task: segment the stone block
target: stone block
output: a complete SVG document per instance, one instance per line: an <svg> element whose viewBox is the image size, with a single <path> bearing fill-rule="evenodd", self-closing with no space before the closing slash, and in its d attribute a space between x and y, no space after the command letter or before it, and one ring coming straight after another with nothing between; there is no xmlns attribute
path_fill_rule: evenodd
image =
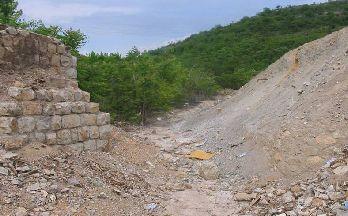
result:
<svg viewBox="0 0 348 216"><path fill-rule="evenodd" d="M40 61L40 56L37 54L33 56L33 61L36 62L34 63L38 65Z"/></svg>
<svg viewBox="0 0 348 216"><path fill-rule="evenodd" d="M96 149L96 141L94 140L88 140L83 143L84 147L84 151L95 151Z"/></svg>
<svg viewBox="0 0 348 216"><path fill-rule="evenodd" d="M67 87L78 88L78 81L76 80L67 80Z"/></svg>
<svg viewBox="0 0 348 216"><path fill-rule="evenodd" d="M83 143L81 142L77 142L79 143L75 143L68 146L73 150L78 152L82 152L84 150Z"/></svg>
<svg viewBox="0 0 348 216"><path fill-rule="evenodd" d="M47 131L51 129L51 117L38 117L37 119L36 126L36 130L39 131Z"/></svg>
<svg viewBox="0 0 348 216"><path fill-rule="evenodd" d="M89 139L89 131L88 127L79 127L78 129L77 127L78 133L78 140L81 142L85 141Z"/></svg>
<svg viewBox="0 0 348 216"><path fill-rule="evenodd" d="M49 82L51 87L55 88L59 88L61 89L66 87L66 80L65 78L57 77L51 77Z"/></svg>
<svg viewBox="0 0 348 216"><path fill-rule="evenodd" d="M60 115L66 115L71 114L71 103L67 102L61 102L63 103L58 103L54 104L55 108L55 109L54 113Z"/></svg>
<svg viewBox="0 0 348 216"><path fill-rule="evenodd" d="M73 115L68 115L62 116L62 127L65 128L75 128L80 126L81 124L80 120L80 116L75 114L71 114Z"/></svg>
<svg viewBox="0 0 348 216"><path fill-rule="evenodd" d="M46 54L47 52L48 45L47 42L40 40L39 41L39 49L41 53Z"/></svg>
<svg viewBox="0 0 348 216"><path fill-rule="evenodd" d="M40 60L39 60L41 65L45 67L49 66L50 65L50 61L48 57L46 56L40 56Z"/></svg>
<svg viewBox="0 0 348 216"><path fill-rule="evenodd" d="M73 128L75 129L71 129L71 137L72 143L76 143L79 142L79 132L78 128Z"/></svg>
<svg viewBox="0 0 348 216"><path fill-rule="evenodd" d="M51 120L51 129L54 130L58 130L62 129L62 117L57 115L56 115L52 117Z"/></svg>
<svg viewBox="0 0 348 216"><path fill-rule="evenodd" d="M88 92L82 91L82 101L89 102L90 102L90 93Z"/></svg>
<svg viewBox="0 0 348 216"><path fill-rule="evenodd" d="M13 43L13 41L12 37L8 35L4 35L2 38L2 42L5 48L6 47L12 47Z"/></svg>
<svg viewBox="0 0 348 216"><path fill-rule="evenodd" d="M57 46L56 45L52 43L48 43L48 47L46 48L48 48L48 52L49 54L53 54L57 53Z"/></svg>
<svg viewBox="0 0 348 216"><path fill-rule="evenodd" d="M90 102L90 94L88 92L80 91L81 90L75 92L75 101L79 101Z"/></svg>
<svg viewBox="0 0 348 216"><path fill-rule="evenodd" d="M13 102L0 102L0 116L18 116L22 114L22 112L21 108L17 103Z"/></svg>
<svg viewBox="0 0 348 216"><path fill-rule="evenodd" d="M51 65L56 67L60 67L60 55L54 54L53 56L52 54L51 61Z"/></svg>
<svg viewBox="0 0 348 216"><path fill-rule="evenodd" d="M86 103L86 112L89 113L95 113L99 112L99 104L97 103L89 102L91 103Z"/></svg>
<svg viewBox="0 0 348 216"><path fill-rule="evenodd" d="M13 27L8 27L6 30L8 34L13 35L17 35L18 33L17 29Z"/></svg>
<svg viewBox="0 0 348 216"><path fill-rule="evenodd" d="M75 92L74 97L75 101L83 101L82 98L83 97L82 93L83 91L78 90L76 91Z"/></svg>
<svg viewBox="0 0 348 216"><path fill-rule="evenodd" d="M36 124L35 118L33 117L21 117L17 119L18 128L18 132L21 133L26 133L33 132L35 128Z"/></svg>
<svg viewBox="0 0 348 216"><path fill-rule="evenodd" d="M57 52L60 54L64 54L66 51L65 46L61 44L57 46Z"/></svg>
<svg viewBox="0 0 348 216"><path fill-rule="evenodd" d="M43 115L54 115L55 111L55 106L51 103L47 103L43 105Z"/></svg>
<svg viewBox="0 0 348 216"><path fill-rule="evenodd" d="M3 147L7 150L15 150L20 148L24 146L28 141L28 139L27 135L18 135L14 136L0 136L0 145L5 146Z"/></svg>
<svg viewBox="0 0 348 216"><path fill-rule="evenodd" d="M95 114L81 114L80 117L81 121L81 125L84 126L92 126L97 125L97 115Z"/></svg>
<svg viewBox="0 0 348 216"><path fill-rule="evenodd" d="M71 61L72 67L75 68L77 67L77 57L73 56L72 55Z"/></svg>
<svg viewBox="0 0 348 216"><path fill-rule="evenodd" d="M65 145L70 144L72 143L71 138L71 133L69 129L65 129L63 130L59 130L57 133L57 143L60 145Z"/></svg>
<svg viewBox="0 0 348 216"><path fill-rule="evenodd" d="M102 140L98 139L97 141L96 139L96 150L102 150L107 146L109 141L107 140Z"/></svg>
<svg viewBox="0 0 348 216"><path fill-rule="evenodd" d="M67 56L62 55L61 58L61 66L63 67L67 67L65 68L72 66L71 63L71 58Z"/></svg>
<svg viewBox="0 0 348 216"><path fill-rule="evenodd" d="M0 46L0 59L4 57L5 53L5 49L1 44Z"/></svg>
<svg viewBox="0 0 348 216"><path fill-rule="evenodd" d="M0 117L0 135L7 134L9 134L16 131L17 129L17 122L15 118L11 117Z"/></svg>
<svg viewBox="0 0 348 216"><path fill-rule="evenodd" d="M59 89L57 90L53 89L49 91L52 93L52 97L54 102L63 102L74 101L74 93L73 95L72 91L64 89Z"/></svg>
<svg viewBox="0 0 348 216"><path fill-rule="evenodd" d="M35 92L36 96L36 100L47 101L52 101L53 99L52 91L49 91L45 89L40 89L36 91Z"/></svg>
<svg viewBox="0 0 348 216"><path fill-rule="evenodd" d="M103 125L105 126L101 126L99 127L100 139L108 140L111 137L111 133L112 129L111 125Z"/></svg>
<svg viewBox="0 0 348 216"><path fill-rule="evenodd" d="M72 113L78 114L85 113L85 103L83 102L76 102L72 104Z"/></svg>
<svg viewBox="0 0 348 216"><path fill-rule="evenodd" d="M10 87L8 90L8 95L13 98L17 100L23 101L27 101L34 100L35 98L35 92L30 88L26 88Z"/></svg>
<svg viewBox="0 0 348 216"><path fill-rule="evenodd" d="M49 145L56 145L58 142L57 138L57 134L53 132L49 132L51 133L46 133L46 143Z"/></svg>
<svg viewBox="0 0 348 216"><path fill-rule="evenodd" d="M100 126L110 124L110 114L108 113L100 113L98 114L97 115L97 125Z"/></svg>
<svg viewBox="0 0 348 216"><path fill-rule="evenodd" d="M89 128L88 126L89 133L89 137L92 139L98 139L99 137L99 128L96 126L90 126Z"/></svg>
<svg viewBox="0 0 348 216"><path fill-rule="evenodd" d="M74 68L69 68L66 72L67 77L70 79L77 79L77 70Z"/></svg>
<svg viewBox="0 0 348 216"><path fill-rule="evenodd" d="M31 142L47 143L46 142L46 135L44 133L36 132L31 134L30 133L29 140Z"/></svg>
<svg viewBox="0 0 348 216"><path fill-rule="evenodd" d="M22 105L23 115L41 115L42 113L42 106L39 102L35 101L25 101L21 103L23 104Z"/></svg>

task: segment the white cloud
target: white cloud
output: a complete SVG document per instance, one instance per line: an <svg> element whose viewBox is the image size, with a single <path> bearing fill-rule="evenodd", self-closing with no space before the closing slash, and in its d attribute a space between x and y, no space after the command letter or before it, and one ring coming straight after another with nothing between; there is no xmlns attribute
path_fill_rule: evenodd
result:
<svg viewBox="0 0 348 216"><path fill-rule="evenodd" d="M113 6L108 7L95 4L81 3L58 3L57 1L37 0L21 0L19 6L23 10L25 16L31 19L40 19L46 22L51 23L62 23L71 22L75 19L81 17L87 17L91 16L95 14L104 13L116 14L121 15L131 15L140 12L140 9L131 7L127 7L119 6L121 7Z"/></svg>

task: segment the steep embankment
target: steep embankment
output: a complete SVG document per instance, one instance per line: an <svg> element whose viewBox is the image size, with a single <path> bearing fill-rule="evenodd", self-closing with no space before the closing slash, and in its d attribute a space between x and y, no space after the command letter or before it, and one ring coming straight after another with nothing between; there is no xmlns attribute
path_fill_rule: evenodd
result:
<svg viewBox="0 0 348 216"><path fill-rule="evenodd" d="M348 141L347 117L348 113L348 27L340 31L300 47L288 53L255 78L229 99L220 104L202 112L194 113L188 113L184 120L177 123L172 128L178 136L182 136L195 142L204 143L202 148L217 153L215 161L224 177L234 176L245 177L257 176L266 177L284 177L289 178L301 175L310 175L312 170L321 166L333 155L338 148L343 146Z"/></svg>

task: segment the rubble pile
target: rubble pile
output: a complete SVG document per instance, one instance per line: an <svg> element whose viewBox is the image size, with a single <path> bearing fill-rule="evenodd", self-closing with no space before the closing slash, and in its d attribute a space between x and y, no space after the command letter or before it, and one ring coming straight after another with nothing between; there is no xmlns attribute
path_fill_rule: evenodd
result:
<svg viewBox="0 0 348 216"><path fill-rule="evenodd" d="M283 187L275 183L273 184L265 184L255 188L249 187L250 188L235 194L235 200L243 204L244 202L244 208L240 211L241 215L277 215L281 216L312 215L319 215L323 216L334 215L342 216L348 214L348 147L347 145L339 156L328 161L326 163L317 174L314 178L303 180L293 183L288 187Z"/></svg>

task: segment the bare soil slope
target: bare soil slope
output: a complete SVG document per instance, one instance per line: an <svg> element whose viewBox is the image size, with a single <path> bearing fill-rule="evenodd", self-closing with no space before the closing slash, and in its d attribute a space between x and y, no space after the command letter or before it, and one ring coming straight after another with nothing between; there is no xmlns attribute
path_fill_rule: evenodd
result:
<svg viewBox="0 0 348 216"><path fill-rule="evenodd" d="M202 148L217 153L215 161L225 177L233 176L248 177L255 176L276 178L280 177L288 179L305 175L310 175L312 170L321 166L341 147L348 142L348 28L345 28L326 37L304 45L286 54L266 70L261 73L229 99L204 111L196 112L189 112L177 123L172 128L178 136L184 136L186 140L190 138L195 142L205 143Z"/></svg>

